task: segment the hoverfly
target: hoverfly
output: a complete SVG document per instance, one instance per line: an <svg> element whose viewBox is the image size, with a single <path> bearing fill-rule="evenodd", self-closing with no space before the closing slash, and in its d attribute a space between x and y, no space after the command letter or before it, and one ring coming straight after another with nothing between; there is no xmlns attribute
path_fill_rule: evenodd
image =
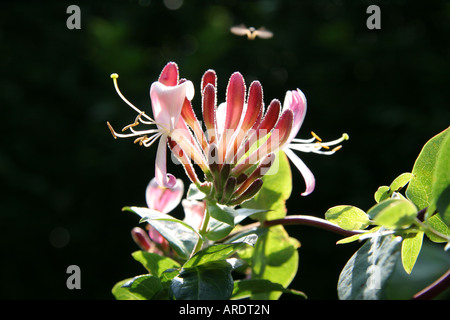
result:
<svg viewBox="0 0 450 320"><path fill-rule="evenodd" d="M240 36L247 36L249 40L253 40L257 37L259 37L263 39L268 39L272 37L273 37L273 33L263 27L256 29L253 27L248 28L243 24L240 25L231 27L230 31L234 34Z"/></svg>

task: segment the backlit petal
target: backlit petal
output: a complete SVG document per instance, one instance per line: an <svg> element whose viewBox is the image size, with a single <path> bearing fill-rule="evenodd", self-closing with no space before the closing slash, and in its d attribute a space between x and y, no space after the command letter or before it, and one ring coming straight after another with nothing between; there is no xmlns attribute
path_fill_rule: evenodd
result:
<svg viewBox="0 0 450 320"><path fill-rule="evenodd" d="M166 160L167 148L166 143L167 145L167 137L168 136L164 135L160 138L156 157L155 166L155 178L158 184L162 187L171 188L175 186L176 182L176 178L172 175L167 173Z"/></svg>
<svg viewBox="0 0 450 320"><path fill-rule="evenodd" d="M155 177L149 183L146 189L145 197L146 197L147 206L151 209L156 210L163 213L168 213L174 209L180 202L183 195L184 189L184 184L182 180L178 179L177 178L176 183L173 188L168 188L159 186Z"/></svg>
<svg viewBox="0 0 450 320"><path fill-rule="evenodd" d="M313 174L300 158L291 150L287 148L282 149L285 153L297 168L299 170L303 177L306 185L306 190L301 195L306 196L313 192L313 191L315 187L315 179Z"/></svg>

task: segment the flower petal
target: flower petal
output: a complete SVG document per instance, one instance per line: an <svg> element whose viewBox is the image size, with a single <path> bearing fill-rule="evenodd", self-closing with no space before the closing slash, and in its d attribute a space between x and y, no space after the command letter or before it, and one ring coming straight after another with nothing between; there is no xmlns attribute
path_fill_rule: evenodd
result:
<svg viewBox="0 0 450 320"><path fill-rule="evenodd" d="M301 90L297 89L298 90L288 91L286 94L285 99L283 105L283 110L289 109L293 112L294 118L292 131L288 140L288 144L296 136L304 120L306 114L307 104L306 98Z"/></svg>
<svg viewBox="0 0 450 320"><path fill-rule="evenodd" d="M203 118L209 139L209 143L214 142L216 134L216 96L215 87L210 83L205 86L203 91L202 100Z"/></svg>
<svg viewBox="0 0 450 320"><path fill-rule="evenodd" d="M155 178L159 186L163 187L170 188L174 187L176 183L176 178L172 175L167 173L166 162L166 157L167 149L166 151L167 135L162 135L159 141L156 158L155 165Z"/></svg>
<svg viewBox="0 0 450 320"><path fill-rule="evenodd" d="M205 216L206 205L204 201L199 201L183 199L182 204L185 213L185 217L183 221L187 223L193 227L193 228L198 229L200 228L203 220L204 214Z"/></svg>
<svg viewBox="0 0 450 320"><path fill-rule="evenodd" d="M176 183L173 188L160 187L154 177L149 183L146 189L145 197L146 197L147 206L151 209L156 210L163 213L168 213L174 209L180 202L183 195L184 189L184 184L182 180L178 179L177 178Z"/></svg>
<svg viewBox="0 0 450 320"><path fill-rule="evenodd" d="M191 81L187 81L175 86L167 86L159 82L154 82L150 89L150 95L152 102L152 106L154 118L160 129L170 132L174 129L178 121L185 99L192 100L194 93L194 88Z"/></svg>
<svg viewBox="0 0 450 320"><path fill-rule="evenodd" d="M211 69L208 69L204 74L202 78L201 85L201 90L203 91L205 87L209 84L214 85L212 86L217 87L217 79L215 71Z"/></svg>
<svg viewBox="0 0 450 320"><path fill-rule="evenodd" d="M245 85L243 76L238 72L234 72L230 78L227 89L227 95L226 100L227 106L225 124L225 130L230 129L236 129L239 123L241 118L244 105L245 95Z"/></svg>
<svg viewBox="0 0 450 320"><path fill-rule="evenodd" d="M306 196L313 192L315 188L315 179L313 174L300 158L296 155L293 151L286 147L283 150L285 153L297 168L299 170L303 177L306 185L306 190L300 195Z"/></svg>
<svg viewBox="0 0 450 320"><path fill-rule="evenodd" d="M177 64L173 62L170 62L166 64L166 65L163 69L159 77L159 82L167 86L176 86L178 83L178 68Z"/></svg>

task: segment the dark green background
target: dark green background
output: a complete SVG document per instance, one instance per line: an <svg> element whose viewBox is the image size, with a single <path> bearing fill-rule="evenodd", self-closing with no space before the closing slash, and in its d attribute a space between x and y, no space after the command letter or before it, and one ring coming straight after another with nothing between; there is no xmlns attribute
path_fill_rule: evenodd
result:
<svg viewBox="0 0 450 320"><path fill-rule="evenodd" d="M113 299L110 291L115 282L145 271L129 254L137 248L130 238L130 229L138 224L138 217L120 210L124 205L145 205L144 189L154 174L155 147L146 149L133 144L131 140L114 140L105 124L108 120L118 129L132 122L136 114L116 96L110 76L114 71L120 75L119 84L126 97L144 110L150 110L149 87L169 60L178 63L182 77L192 80L198 90L203 72L212 67L218 74L219 100L224 100L226 84L232 72L240 71L248 83L257 78L263 85L266 104L274 98L284 99L285 91L300 88L308 98L308 113L298 137L308 138L312 129L325 140L335 139L346 131L351 137L342 150L332 157L308 154L300 155L316 176L317 186L312 196L300 197L305 185L298 171L293 173L294 191L288 205L291 214L311 214L322 218L329 207L340 204L352 204L366 210L374 204L373 195L378 186L390 183L399 173L410 171L423 143L450 125L450 79L450 4L446 1L297 1L185 0L180 10L169 10L158 0L134 1L2 1L0 5L1 135L0 153L1 203L0 225L1 235L0 299ZM306 227L291 227L286 230L301 241L299 271L292 287L306 292L311 299L336 299L336 286L339 272L359 245L336 246L337 235ZM401 282L399 298L417 290L436 278L445 266L436 266L435 256L443 255L440 245L438 251L429 250L419 258L421 264L410 278L413 288ZM272 39L251 41L231 34L228 28L239 23L271 29L275 35ZM366 9L372 3L381 7L381 30L368 30ZM81 30L68 30L66 7L76 3L81 9ZM73 263L81 268L81 290L68 290L66 268ZM59 227L66 229L71 237L62 249L52 245L52 230ZM180 167L168 165L171 172L187 181ZM198 91L193 101L200 116L200 96ZM172 214L183 217L180 205Z"/></svg>

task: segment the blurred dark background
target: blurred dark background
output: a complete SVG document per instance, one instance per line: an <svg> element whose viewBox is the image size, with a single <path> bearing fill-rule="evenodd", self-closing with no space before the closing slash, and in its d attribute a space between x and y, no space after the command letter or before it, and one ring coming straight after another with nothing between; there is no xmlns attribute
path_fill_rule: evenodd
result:
<svg viewBox="0 0 450 320"><path fill-rule="evenodd" d="M332 157L308 154L300 155L316 176L317 186L312 196L300 197L304 184L300 174L294 170L294 192L287 204L291 214L311 214L322 218L329 207L341 204L351 204L366 210L374 204L373 194L379 186L389 184L397 175L411 170L415 159L426 141L450 124L450 5L448 1L425 1L263 0L259 1L225 0L133 0L127 1L6 1L0 2L1 86L1 140L0 151L1 207L0 221L1 235L0 299L113 299L111 288L119 280L142 273L144 269L129 256L136 248L129 231L138 224L138 217L120 210L125 205L145 205L144 189L154 174L155 147L146 149L133 144L131 140L114 140L105 124L108 120L118 129L132 122L136 114L116 95L110 75L114 71L120 75L119 86L127 98L144 110L150 110L149 87L169 60L177 62L182 77L192 80L198 89L203 72L212 67L218 74L219 100L224 100L226 84L232 72L241 71L248 85L254 78L262 82L266 104L274 98L284 99L285 91L300 88L308 98L308 113L298 137L307 139L313 130L325 140L337 139L345 131L351 136L342 149ZM291 287L306 292L311 299L336 299L336 284L341 269L359 245L355 244L336 246L337 235L311 228L290 226L287 231L301 241L299 271ZM431 282L450 266L441 247L427 243L412 276L398 273L396 298L404 298ZM252 41L230 34L229 27L241 23L256 27L264 26L275 33L273 39ZM73 264L81 267L81 291L66 288L67 267ZM66 8L73 3L81 8L81 30L68 30ZM381 8L381 30L368 30L366 8L373 3ZM180 167L170 164L169 171L188 182ZM200 96L198 91L193 101L200 116ZM172 214L183 217L180 205Z"/></svg>

